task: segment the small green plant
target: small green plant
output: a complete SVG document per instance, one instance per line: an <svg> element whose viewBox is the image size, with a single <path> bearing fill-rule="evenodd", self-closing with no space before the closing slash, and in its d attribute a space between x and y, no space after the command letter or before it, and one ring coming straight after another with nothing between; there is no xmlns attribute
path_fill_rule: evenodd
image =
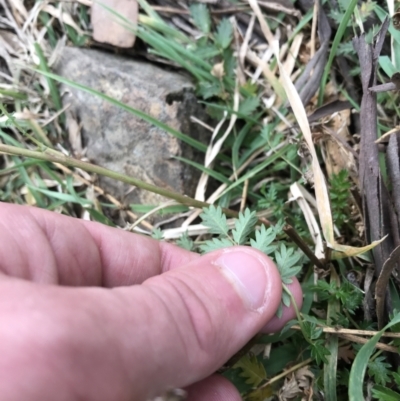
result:
<svg viewBox="0 0 400 401"><path fill-rule="evenodd" d="M331 178L331 188L330 197L332 209L333 221L340 231L349 219L350 213L349 200L350 196L351 182L349 178L348 170L342 170L337 174L333 174Z"/></svg>
<svg viewBox="0 0 400 401"><path fill-rule="evenodd" d="M400 388L400 369L396 372L388 370L388 366L383 366L380 370L384 377L389 379L384 381L383 385L381 380L376 380L376 384L372 390L372 397L381 401L396 401L400 399L400 393L394 390L393 387ZM368 368L369 372L371 368L371 364L370 363ZM372 374L376 377L376 372L373 371ZM392 383L392 385L387 385L388 381Z"/></svg>
<svg viewBox="0 0 400 401"><path fill-rule="evenodd" d="M338 300L341 304L350 314L354 314L356 312L357 308L361 306L363 298L363 294L361 290L350 283L346 280L339 286L335 283L332 282L328 283L325 281L319 280L313 288L318 295L320 301L331 301Z"/></svg>
<svg viewBox="0 0 400 401"><path fill-rule="evenodd" d="M339 0L336 4L336 8L332 8L329 15L339 26L349 5L347 0ZM363 23L369 18L377 5L375 1L368 0L361 3L361 7L358 10L358 15L360 19ZM347 27L352 27L354 22L350 22Z"/></svg>
<svg viewBox="0 0 400 401"><path fill-rule="evenodd" d="M281 240L278 246L276 242L276 238L282 228L282 224L267 229L263 224L257 230L256 227L259 223L255 210L251 212L248 208L243 212L239 213L238 217L234 222L234 228L230 229L227 222L227 219L220 206L212 206L205 208L200 216L204 225L210 229L209 233L218 235L200 245L200 250L204 253L236 245L249 245L259 250L269 256L275 261L281 276L284 289L280 306L277 312L278 317L282 317L282 310L283 306L289 307L291 302L290 294L287 290L286 286L292 283L292 278L297 275L301 271L303 264L302 254L294 248L286 245Z"/></svg>
<svg viewBox="0 0 400 401"><path fill-rule="evenodd" d="M192 239L191 239L186 231L176 242L177 245L184 249L191 251L194 249L194 243Z"/></svg>
<svg viewBox="0 0 400 401"><path fill-rule="evenodd" d="M162 240L164 237L164 235L161 229L159 228L154 228L151 233L151 237L154 239L158 240Z"/></svg>

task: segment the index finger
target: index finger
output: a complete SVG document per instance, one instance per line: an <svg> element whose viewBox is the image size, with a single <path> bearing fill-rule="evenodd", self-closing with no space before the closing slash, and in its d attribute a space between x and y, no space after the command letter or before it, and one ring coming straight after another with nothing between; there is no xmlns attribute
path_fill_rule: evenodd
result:
<svg viewBox="0 0 400 401"><path fill-rule="evenodd" d="M97 223L73 218L33 207L29 207L10 204L0 203L0 270L7 275L44 283L77 286L99 286L112 287L139 284L150 277L171 269L188 263L200 256L173 245Z"/></svg>

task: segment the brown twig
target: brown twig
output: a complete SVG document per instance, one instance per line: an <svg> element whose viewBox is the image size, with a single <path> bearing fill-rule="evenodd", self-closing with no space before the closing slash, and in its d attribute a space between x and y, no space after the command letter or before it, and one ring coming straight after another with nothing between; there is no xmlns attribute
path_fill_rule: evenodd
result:
<svg viewBox="0 0 400 401"><path fill-rule="evenodd" d="M325 269L325 265L318 259L309 247L299 235L293 227L289 225L285 225L283 229L283 230L288 237L291 238L294 243L301 249L314 265L321 269Z"/></svg>
<svg viewBox="0 0 400 401"><path fill-rule="evenodd" d="M190 10L187 10L180 8L161 6L152 6L153 10L158 12L161 13L173 14L190 15ZM233 14L249 10L251 8L247 6L239 6L237 7L230 7L218 10L210 10L210 14L216 15Z"/></svg>
<svg viewBox="0 0 400 401"><path fill-rule="evenodd" d="M352 333L355 333L362 335L372 336L378 333L377 332L371 331L356 330L346 329L336 329L328 327L321 327L322 331L326 333L330 333L338 336L349 341L361 344L366 344L369 340L358 336ZM396 347L385 344L378 342L375 346L375 348L394 353L398 354L398 348ZM385 333L381 336L396 338L400 338L400 333ZM296 330L301 330L300 326L295 325L290 328Z"/></svg>
<svg viewBox="0 0 400 401"><path fill-rule="evenodd" d="M398 246L390 255L388 259L384 263L376 284L375 289L376 309L378 324L378 328L381 329L385 326L384 316L385 298L388 285L392 272L398 262L400 258L400 246Z"/></svg>
<svg viewBox="0 0 400 401"><path fill-rule="evenodd" d="M379 333L377 332L379 331L369 330L363 330L353 329L341 328L327 327L323 327L319 326L322 330L324 333L328 333L342 335L346 334L350 335L359 336L369 336L371 337ZM388 332L382 334L382 337L395 338L400 338L400 333L394 333ZM295 325L290 328L296 330L301 330L300 326L296 325Z"/></svg>

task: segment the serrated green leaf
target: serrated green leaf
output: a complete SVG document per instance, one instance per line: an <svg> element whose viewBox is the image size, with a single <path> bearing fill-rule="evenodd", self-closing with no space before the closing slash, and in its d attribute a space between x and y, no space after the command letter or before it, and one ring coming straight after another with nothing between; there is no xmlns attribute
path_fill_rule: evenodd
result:
<svg viewBox="0 0 400 401"><path fill-rule="evenodd" d="M204 34L209 34L211 26L211 20L208 8L205 4L199 3L198 4L194 4L190 6L190 9L191 15L197 28L201 30Z"/></svg>
<svg viewBox="0 0 400 401"><path fill-rule="evenodd" d="M303 330L305 337L310 338L313 330L313 323L307 322L309 321L304 321L303 324Z"/></svg>
<svg viewBox="0 0 400 401"><path fill-rule="evenodd" d="M316 340L316 339L320 338L323 332L323 331L322 327L314 326L311 334L310 337L312 340Z"/></svg>
<svg viewBox="0 0 400 401"><path fill-rule="evenodd" d="M245 354L234 366L234 368L239 368L243 370L240 376L246 378L246 383L251 385L255 387L259 385L263 381L267 378L267 375L264 367L262 363L258 361L257 357L253 355L251 356Z"/></svg>
<svg viewBox="0 0 400 401"><path fill-rule="evenodd" d="M154 239L158 240L162 240L164 236L164 235L163 231L159 228L153 228L153 229L151 233L151 237Z"/></svg>
<svg viewBox="0 0 400 401"><path fill-rule="evenodd" d="M240 212L238 218L235 222L235 228L232 232L233 239L237 245L241 245L245 243L248 237L253 231L258 220L257 216L255 211L251 212L248 208L243 212L245 213Z"/></svg>
<svg viewBox="0 0 400 401"><path fill-rule="evenodd" d="M293 249L295 248L286 248L285 244L281 243L280 249L275 251L275 259L276 263L281 275L282 280L285 284L289 284L292 282L291 277L295 276L301 270L301 266L294 266L299 261L301 257L301 253Z"/></svg>
<svg viewBox="0 0 400 401"><path fill-rule="evenodd" d="M248 97L242 102L240 104L239 108L238 113L246 116L250 115L259 107L260 103L260 101L258 97L252 96L253 97Z"/></svg>
<svg viewBox="0 0 400 401"><path fill-rule="evenodd" d="M207 82L203 81L199 84L197 92L199 96L206 100L212 97L218 96L221 95L222 91L221 84L218 82Z"/></svg>
<svg viewBox="0 0 400 401"><path fill-rule="evenodd" d="M374 380L377 384L386 385L390 380L389 374L391 367L390 363L385 362L386 358L381 356L376 358L368 363L368 373L372 378L373 376Z"/></svg>
<svg viewBox="0 0 400 401"><path fill-rule="evenodd" d="M285 226L286 223L285 222L283 219L280 219L275 225L273 228L274 228L276 235L281 234L284 226Z"/></svg>
<svg viewBox="0 0 400 401"><path fill-rule="evenodd" d="M255 240L251 238L250 242L252 247L255 248L268 255L275 251L277 246L270 244L276 239L276 233L273 227L266 229L263 224L260 229L255 232Z"/></svg>
<svg viewBox="0 0 400 401"><path fill-rule="evenodd" d="M393 372L392 375L398 387L399 386L400 388L400 377L399 370L398 368L398 372Z"/></svg>
<svg viewBox="0 0 400 401"><path fill-rule="evenodd" d="M271 384L268 386L259 388L250 393L245 399L248 401L263 401L267 399L271 399L275 392Z"/></svg>
<svg viewBox="0 0 400 401"><path fill-rule="evenodd" d="M223 49L226 49L230 44L232 40L233 36L233 28L231 23L228 19L224 18L225 19L222 19L217 28L217 31L215 35L215 40L218 45Z"/></svg>
<svg viewBox="0 0 400 401"><path fill-rule="evenodd" d="M199 247L202 253L207 253L220 249L228 247L233 246L233 243L227 238L214 238L212 239L207 241Z"/></svg>
<svg viewBox="0 0 400 401"><path fill-rule="evenodd" d="M216 234L221 235L227 237L229 228L228 227L226 217L222 210L220 206L211 205L209 208L204 208L202 213L199 215L202 220L204 225L210 228L210 234Z"/></svg>
<svg viewBox="0 0 400 401"><path fill-rule="evenodd" d="M193 240L189 237L187 230L176 242L176 244L182 248L187 250L192 251L194 246Z"/></svg>
<svg viewBox="0 0 400 401"><path fill-rule="evenodd" d="M316 360L317 364L324 363L328 363L326 356L330 355L330 353L321 341L322 340L320 340L310 344L311 353L312 357Z"/></svg>

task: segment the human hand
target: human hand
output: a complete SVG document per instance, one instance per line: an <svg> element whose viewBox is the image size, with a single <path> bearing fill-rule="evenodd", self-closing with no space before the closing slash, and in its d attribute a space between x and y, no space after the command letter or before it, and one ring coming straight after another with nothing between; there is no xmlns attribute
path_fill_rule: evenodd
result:
<svg viewBox="0 0 400 401"><path fill-rule="evenodd" d="M49 400L122 401L144 400L176 387L186 387L190 400L241 400L233 385L222 377L212 374L260 330L275 331L294 315L293 310L285 308L283 320L278 320L274 315L281 299L281 281L277 269L269 258L252 248L238 247L218 251L202 256L181 249L175 246L94 223L67 217L38 209L0 203L0 392L2 401L45 401ZM301 302L301 288L295 280L291 289L300 308Z"/></svg>

